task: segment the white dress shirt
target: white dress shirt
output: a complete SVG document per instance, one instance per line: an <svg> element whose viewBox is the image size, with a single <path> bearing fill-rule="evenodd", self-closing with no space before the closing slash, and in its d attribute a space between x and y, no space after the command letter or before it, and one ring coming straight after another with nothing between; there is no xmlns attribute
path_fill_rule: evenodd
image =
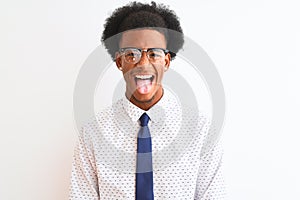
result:
<svg viewBox="0 0 300 200"><path fill-rule="evenodd" d="M216 200L225 199L224 183L222 175L222 153L219 142L214 139L213 131L209 131L210 123L206 117L195 109L180 105L180 101L170 92L165 90L163 97L149 110L145 111L137 107L124 97L108 108L100 112L83 127L80 133L78 142L75 149L72 171L69 200L78 200L135 199L135 180L136 160L137 134L140 127L139 118L145 112L149 115L150 120L148 125L151 133L152 143L154 200L170 199L175 200L179 199Z"/></svg>

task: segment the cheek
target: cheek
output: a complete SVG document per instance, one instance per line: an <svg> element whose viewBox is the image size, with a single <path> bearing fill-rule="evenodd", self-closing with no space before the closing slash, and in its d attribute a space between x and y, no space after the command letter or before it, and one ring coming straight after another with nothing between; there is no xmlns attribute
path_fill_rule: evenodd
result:
<svg viewBox="0 0 300 200"><path fill-rule="evenodd" d="M130 84L133 80L131 74L132 66L131 68L127 66L125 67L124 67L122 71L123 75L124 78L126 82L130 82Z"/></svg>
<svg viewBox="0 0 300 200"><path fill-rule="evenodd" d="M130 72L128 71L123 71L123 76L126 82L129 82L130 80Z"/></svg>
<svg viewBox="0 0 300 200"><path fill-rule="evenodd" d="M129 65L126 63L122 62L122 66L123 70L122 71L124 76L127 76L130 72L133 67Z"/></svg>
<svg viewBox="0 0 300 200"><path fill-rule="evenodd" d="M164 66L160 65L161 66L156 66L155 68L159 79L161 79L163 77L164 73Z"/></svg>

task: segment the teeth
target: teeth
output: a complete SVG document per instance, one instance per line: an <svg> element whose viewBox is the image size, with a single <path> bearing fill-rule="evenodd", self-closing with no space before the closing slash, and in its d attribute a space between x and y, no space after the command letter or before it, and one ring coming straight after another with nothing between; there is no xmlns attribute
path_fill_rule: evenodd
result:
<svg viewBox="0 0 300 200"><path fill-rule="evenodd" d="M136 75L135 78L142 79L149 79L153 77L153 75Z"/></svg>

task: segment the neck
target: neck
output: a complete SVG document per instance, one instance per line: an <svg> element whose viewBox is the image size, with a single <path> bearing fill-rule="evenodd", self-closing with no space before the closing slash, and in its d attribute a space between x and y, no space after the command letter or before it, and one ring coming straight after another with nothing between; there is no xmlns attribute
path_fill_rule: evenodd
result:
<svg viewBox="0 0 300 200"><path fill-rule="evenodd" d="M157 92L148 100L144 101L139 101L141 100L136 99L134 95L131 95L129 98L126 94L127 99L129 99L129 101L138 107L146 111L148 110L154 105L162 98L164 91L162 87L160 88L159 88Z"/></svg>

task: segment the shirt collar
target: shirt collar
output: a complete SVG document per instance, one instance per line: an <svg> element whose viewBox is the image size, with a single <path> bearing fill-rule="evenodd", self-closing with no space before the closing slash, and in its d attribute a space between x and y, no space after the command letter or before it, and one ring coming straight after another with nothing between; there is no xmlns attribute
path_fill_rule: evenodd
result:
<svg viewBox="0 0 300 200"><path fill-rule="evenodd" d="M123 102L122 102L124 110L125 110L129 117L133 122L137 122L142 114L145 113L150 117L151 123L159 123L163 121L165 119L166 115L166 110L164 109L171 109L170 105L174 105L174 102L178 103L178 102L175 97L171 94L171 92L165 89L164 88L164 92L162 98L154 105L148 110L146 111L138 107L132 103L125 97L123 98ZM173 104L170 102L173 101Z"/></svg>

